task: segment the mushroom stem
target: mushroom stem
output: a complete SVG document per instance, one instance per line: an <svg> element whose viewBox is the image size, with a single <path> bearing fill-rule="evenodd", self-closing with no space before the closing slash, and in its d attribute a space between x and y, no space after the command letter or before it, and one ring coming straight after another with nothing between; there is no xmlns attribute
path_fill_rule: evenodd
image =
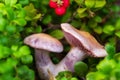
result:
<svg viewBox="0 0 120 80"><path fill-rule="evenodd" d="M77 62L81 60L82 60L88 56L85 54L85 52L82 50L76 47L72 47L71 50L68 52L68 54L65 56L65 58L57 65L57 68L58 70L61 70L57 72L60 72L60 71L65 71L67 70L72 72L74 72L74 65ZM56 71L57 71L57 70Z"/></svg>
<svg viewBox="0 0 120 80"><path fill-rule="evenodd" d="M35 55L36 65L39 75L42 80L49 80L49 73L50 73L54 72L54 68L55 66L52 62L49 56L49 52L44 50L39 49L35 49Z"/></svg>
<svg viewBox="0 0 120 80"><path fill-rule="evenodd" d="M59 64L55 65L53 64L49 56L49 52L44 50L36 49L35 50L35 56L36 64L39 74L41 78L42 79L49 80L50 78L49 72L52 73L52 74L54 77L58 75L59 72L64 71L69 71L74 72L74 64L79 61L82 60L87 57L87 56L84 51L79 49L80 48L74 47L71 48L71 49L65 57Z"/></svg>

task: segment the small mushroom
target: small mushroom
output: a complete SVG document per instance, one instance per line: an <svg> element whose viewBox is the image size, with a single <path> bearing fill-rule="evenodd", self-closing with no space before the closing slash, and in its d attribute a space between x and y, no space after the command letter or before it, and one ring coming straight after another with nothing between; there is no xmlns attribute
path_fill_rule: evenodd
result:
<svg viewBox="0 0 120 80"><path fill-rule="evenodd" d="M34 34L25 38L24 43L34 48L35 48L35 55L36 65L41 79L44 80L49 80L50 78L50 74L54 75L53 76L58 74L55 70L56 67L52 62L49 55L49 52L54 52L59 53L63 51L63 47L61 43L56 39L46 34L42 33L38 34Z"/></svg>
<svg viewBox="0 0 120 80"><path fill-rule="evenodd" d="M58 64L60 68L60 66L66 67L65 68L69 71L75 72L74 71L74 64L78 61L82 60L88 56L95 57L104 57L108 54L107 53L102 45L97 42L97 41L92 35L87 32L78 30L71 26L71 25L67 23L63 23L62 22L61 27L64 33L64 35L66 39L71 46L71 49L64 59Z"/></svg>

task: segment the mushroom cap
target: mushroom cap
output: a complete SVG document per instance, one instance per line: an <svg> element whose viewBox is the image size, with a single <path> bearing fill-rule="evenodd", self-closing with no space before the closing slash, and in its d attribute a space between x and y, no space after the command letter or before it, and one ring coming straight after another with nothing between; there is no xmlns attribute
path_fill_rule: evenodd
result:
<svg viewBox="0 0 120 80"><path fill-rule="evenodd" d="M64 35L69 44L73 46L74 47L78 47L83 50L89 55L95 57L104 57L108 54L107 53L102 45L98 43L96 39L89 33L87 32L78 30L70 25L71 24L66 23L62 23L61 26L62 29L64 33Z"/></svg>
<svg viewBox="0 0 120 80"><path fill-rule="evenodd" d="M55 38L54 38L51 36L47 34L43 33L39 33L37 34L33 34L29 36L24 39L24 43L34 48L41 49L53 52L57 52L58 53L63 51L63 46L60 41Z"/></svg>

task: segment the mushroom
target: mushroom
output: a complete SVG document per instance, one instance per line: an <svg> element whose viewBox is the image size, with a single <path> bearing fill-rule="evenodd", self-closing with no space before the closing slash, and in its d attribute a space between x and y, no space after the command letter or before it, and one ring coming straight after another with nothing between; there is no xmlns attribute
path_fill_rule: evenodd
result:
<svg viewBox="0 0 120 80"><path fill-rule="evenodd" d="M24 39L24 43L34 48L35 48L35 57L37 69L39 73L39 75L42 80L49 80L51 76L49 75L53 75L53 76L58 74L57 71L55 71L56 66L52 63L51 58L50 60L49 52L54 52L59 53L63 51L63 47L61 43L56 39L48 35L43 33L38 33L40 34L34 34L30 36L28 36L28 37Z"/></svg>
<svg viewBox="0 0 120 80"><path fill-rule="evenodd" d="M64 35L66 39L71 46L71 49L65 57L59 63L55 65L51 60L49 56L49 52L54 52L59 53L63 51L63 47L61 43L56 39L52 37L51 36L44 33L34 34L25 38L24 43L34 48L35 48L35 55L36 65L40 76L42 80L50 80L52 74L52 78L53 78L58 75L59 72L64 71L69 71L74 72L74 64L79 61L84 59L85 58L89 56L94 57L104 57L108 54L107 53L102 45L98 43L96 39L91 35L87 32L83 31L80 31L71 26L71 25L67 23L63 23L62 22L61 27L64 33Z"/></svg>
<svg viewBox="0 0 120 80"><path fill-rule="evenodd" d="M102 45L98 43L96 39L90 34L87 32L78 30L73 27L71 27L73 26L67 23L63 23L62 22L61 27L64 33L64 35L67 41L71 46L71 49L62 61L57 65L59 65L58 69L61 65L62 68L62 66L64 67L69 71L74 72L74 64L78 61L82 60L87 57L89 56L94 57L104 57L108 54L107 53Z"/></svg>

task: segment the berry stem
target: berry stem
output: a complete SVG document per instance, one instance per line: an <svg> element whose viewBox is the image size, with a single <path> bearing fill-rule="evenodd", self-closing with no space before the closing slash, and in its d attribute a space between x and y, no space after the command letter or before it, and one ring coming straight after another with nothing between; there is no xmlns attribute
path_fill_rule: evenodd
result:
<svg viewBox="0 0 120 80"><path fill-rule="evenodd" d="M63 1L59 0L57 0L57 3L59 6L63 4Z"/></svg>

